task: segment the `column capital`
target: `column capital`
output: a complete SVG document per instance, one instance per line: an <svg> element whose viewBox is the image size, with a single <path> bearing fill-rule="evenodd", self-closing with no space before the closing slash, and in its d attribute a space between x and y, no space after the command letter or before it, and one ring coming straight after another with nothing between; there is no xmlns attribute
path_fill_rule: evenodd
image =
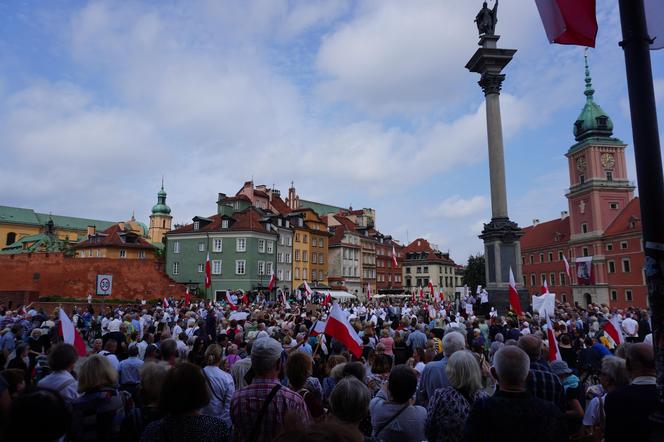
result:
<svg viewBox="0 0 664 442"><path fill-rule="evenodd" d="M481 87L485 95L486 96L492 94L500 94L502 83L505 78L505 74L500 74L484 72L486 73L483 73L479 82L478 83Z"/></svg>

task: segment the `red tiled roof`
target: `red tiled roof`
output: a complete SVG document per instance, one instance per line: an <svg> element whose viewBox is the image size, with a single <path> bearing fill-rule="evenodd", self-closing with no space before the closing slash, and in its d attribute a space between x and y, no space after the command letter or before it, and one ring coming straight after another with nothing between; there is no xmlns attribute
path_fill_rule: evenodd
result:
<svg viewBox="0 0 664 442"><path fill-rule="evenodd" d="M260 197L265 198L269 198L269 196L266 192L259 190L254 190L254 195Z"/></svg>
<svg viewBox="0 0 664 442"><path fill-rule="evenodd" d="M520 241L522 251L533 249L538 249L550 247L559 247L567 244L570 238L570 220L568 216L564 219L556 219L538 224L534 226L528 226L523 229L524 234Z"/></svg>
<svg viewBox="0 0 664 442"><path fill-rule="evenodd" d="M640 232L642 228L641 221L640 203L638 197L634 197L607 228L604 233L604 236L609 236L635 232Z"/></svg>
<svg viewBox="0 0 664 442"><path fill-rule="evenodd" d="M343 216L338 215L334 215L334 219L336 220L349 231L356 232L357 230L354 222L347 218Z"/></svg>
<svg viewBox="0 0 664 442"><path fill-rule="evenodd" d="M273 195L271 202L271 205L277 210L279 214L287 214L291 211L289 207L281 198L281 197Z"/></svg>
<svg viewBox="0 0 664 442"><path fill-rule="evenodd" d="M417 238L407 246L402 249L402 254L413 253L428 253L427 261L439 261L451 264L456 265L452 259L447 255L433 249L430 244L426 239L421 238Z"/></svg>
<svg viewBox="0 0 664 442"><path fill-rule="evenodd" d="M252 231L262 233L269 233L260 221L263 217L263 214L252 206L242 211L234 213L231 218L235 221L230 224L228 229L223 229L223 231ZM208 217L212 222L202 226L197 232L203 232L220 231L222 218L219 214ZM177 234L194 232L193 223L191 223L169 232L166 234Z"/></svg>
<svg viewBox="0 0 664 442"><path fill-rule="evenodd" d="M227 197L222 200L222 202L229 202L241 200L241 201L245 201L251 203L251 199L245 195L243 194L238 194L238 195L231 197Z"/></svg>
<svg viewBox="0 0 664 442"><path fill-rule="evenodd" d="M157 249L150 242L133 232L126 230L122 230L119 224L115 224L107 229L75 245L74 248L105 247L116 247L140 249L145 249L150 250ZM136 242L126 242L127 235L136 237Z"/></svg>

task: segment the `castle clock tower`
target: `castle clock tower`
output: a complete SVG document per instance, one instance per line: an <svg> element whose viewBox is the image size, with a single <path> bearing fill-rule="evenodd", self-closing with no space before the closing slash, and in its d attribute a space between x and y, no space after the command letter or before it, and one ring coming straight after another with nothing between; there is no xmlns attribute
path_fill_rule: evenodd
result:
<svg viewBox="0 0 664 442"><path fill-rule="evenodd" d="M163 180L162 181L161 188L157 195L158 199L157 204L153 206L150 217L149 238L152 243L162 243L162 240L165 233L171 230L172 215L170 215L171 211L170 207L166 203L166 197L167 195L164 189Z"/></svg>

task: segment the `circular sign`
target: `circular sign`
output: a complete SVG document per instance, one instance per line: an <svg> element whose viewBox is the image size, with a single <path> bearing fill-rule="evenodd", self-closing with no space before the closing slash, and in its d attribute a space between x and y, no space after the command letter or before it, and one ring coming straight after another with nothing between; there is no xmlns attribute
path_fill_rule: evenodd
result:
<svg viewBox="0 0 664 442"><path fill-rule="evenodd" d="M102 278L100 281L99 286L101 290L105 292L109 290L110 288L110 280L107 278Z"/></svg>

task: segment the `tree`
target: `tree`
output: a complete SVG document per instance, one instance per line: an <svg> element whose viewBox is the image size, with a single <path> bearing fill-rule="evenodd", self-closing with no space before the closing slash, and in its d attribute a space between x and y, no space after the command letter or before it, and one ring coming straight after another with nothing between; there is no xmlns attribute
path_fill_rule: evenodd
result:
<svg viewBox="0 0 664 442"><path fill-rule="evenodd" d="M480 254L469 256L466 267L464 271L463 281L470 289L472 293L478 285L486 286L485 263L484 255Z"/></svg>

